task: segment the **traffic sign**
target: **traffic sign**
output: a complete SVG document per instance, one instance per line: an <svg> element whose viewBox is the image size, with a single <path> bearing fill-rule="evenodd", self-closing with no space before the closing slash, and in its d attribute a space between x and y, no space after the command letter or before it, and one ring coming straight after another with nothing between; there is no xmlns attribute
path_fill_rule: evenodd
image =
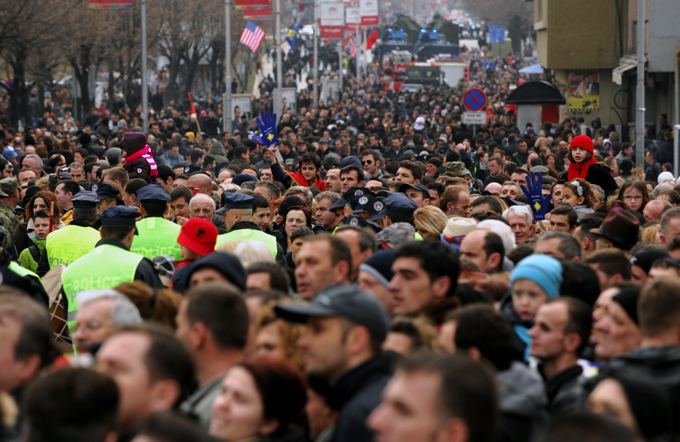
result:
<svg viewBox="0 0 680 442"><path fill-rule="evenodd" d="M488 101L486 94L482 90L477 88L473 88L466 91L463 95L463 105L468 111L475 112L483 110L486 106Z"/></svg>
<svg viewBox="0 0 680 442"><path fill-rule="evenodd" d="M466 111L468 112L463 112L462 116L462 120L463 124L470 125L485 125L487 122L487 116L486 112L482 111L474 112Z"/></svg>

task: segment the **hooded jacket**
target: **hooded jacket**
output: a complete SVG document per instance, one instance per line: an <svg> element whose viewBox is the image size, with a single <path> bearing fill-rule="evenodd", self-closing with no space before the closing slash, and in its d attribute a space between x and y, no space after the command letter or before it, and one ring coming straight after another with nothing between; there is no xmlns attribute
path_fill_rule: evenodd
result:
<svg viewBox="0 0 680 442"><path fill-rule="evenodd" d="M498 373L497 377L500 388L499 396L500 400L501 421L499 427L499 434L496 440L501 441L511 441L516 442L532 440L534 434L546 420L547 415L545 410L547 404L543 381L538 373L521 363L515 361L510 368Z"/></svg>
<svg viewBox="0 0 680 442"><path fill-rule="evenodd" d="M658 346L656 347L641 347L612 359L608 366L615 370L622 370L634 378L647 378L669 390L672 402L674 416L680 416L680 346ZM675 433L680 435L680 421L675 422Z"/></svg>
<svg viewBox="0 0 680 442"><path fill-rule="evenodd" d="M221 142L217 141L213 141L210 151L210 155L215 158L215 164L220 165L220 164L228 162L226 155L226 151L224 146Z"/></svg>

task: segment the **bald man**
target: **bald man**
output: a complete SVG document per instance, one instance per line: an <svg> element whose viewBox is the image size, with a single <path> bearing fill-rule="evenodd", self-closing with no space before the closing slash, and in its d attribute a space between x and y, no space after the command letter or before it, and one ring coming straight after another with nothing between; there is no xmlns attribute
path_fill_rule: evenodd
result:
<svg viewBox="0 0 680 442"><path fill-rule="evenodd" d="M645 219L649 222L655 223L660 221L662 214L672 206L667 200L659 199L655 199L648 202L645 206L643 212Z"/></svg>
<svg viewBox="0 0 680 442"><path fill-rule="evenodd" d="M200 193L212 196L212 180L207 174L198 173L189 177L187 181L187 187L191 190L193 194Z"/></svg>

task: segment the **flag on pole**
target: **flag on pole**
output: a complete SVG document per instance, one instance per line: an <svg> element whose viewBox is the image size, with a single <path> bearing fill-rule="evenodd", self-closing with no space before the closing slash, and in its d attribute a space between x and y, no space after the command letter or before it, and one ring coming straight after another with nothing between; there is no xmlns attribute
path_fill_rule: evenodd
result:
<svg viewBox="0 0 680 442"><path fill-rule="evenodd" d="M370 49L374 46L377 41L379 37L379 31L376 29L367 37L366 48Z"/></svg>
<svg viewBox="0 0 680 442"><path fill-rule="evenodd" d="M264 31L256 24L252 21L247 21L245 28L242 33L240 38L240 42L247 46L253 53L257 51L265 35Z"/></svg>

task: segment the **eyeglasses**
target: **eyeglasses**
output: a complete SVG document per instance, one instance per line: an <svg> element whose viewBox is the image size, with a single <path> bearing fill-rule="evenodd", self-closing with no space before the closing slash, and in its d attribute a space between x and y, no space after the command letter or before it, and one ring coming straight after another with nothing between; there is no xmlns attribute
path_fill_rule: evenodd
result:
<svg viewBox="0 0 680 442"><path fill-rule="evenodd" d="M362 165L368 165L373 164L373 161L371 160L365 160L367 161L362 161Z"/></svg>
<svg viewBox="0 0 680 442"><path fill-rule="evenodd" d="M634 195L630 195L628 196L624 196L623 199L627 201L636 201L641 200L644 198L641 196Z"/></svg>

